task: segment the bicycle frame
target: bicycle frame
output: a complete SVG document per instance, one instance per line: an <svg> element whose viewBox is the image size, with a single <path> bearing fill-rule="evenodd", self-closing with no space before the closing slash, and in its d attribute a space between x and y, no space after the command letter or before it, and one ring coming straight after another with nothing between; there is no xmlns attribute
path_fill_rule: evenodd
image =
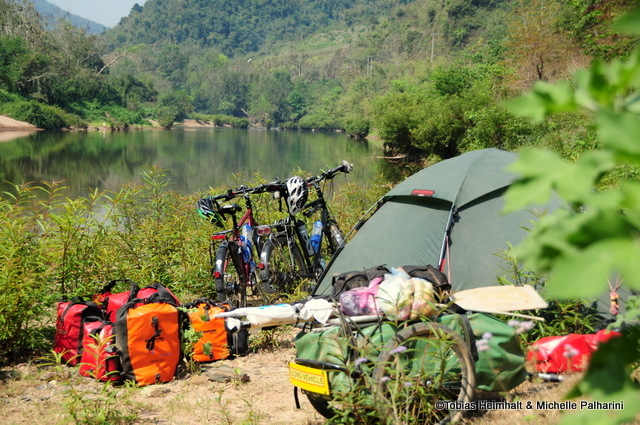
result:
<svg viewBox="0 0 640 425"><path fill-rule="evenodd" d="M320 220L322 224L322 230L317 252L312 248L309 237L309 243L302 247L303 255L308 271L316 277L323 267L321 266L322 254L322 249L326 238L330 237L329 230L329 224L333 219L330 214L327 204L323 197L313 201L305 206L303 213L304 216L308 218L312 216L316 211L321 210L321 215ZM337 247L334 247L329 243L331 255ZM300 233L298 236L298 240L302 241ZM299 232L296 226L295 228L296 232Z"/></svg>
<svg viewBox="0 0 640 425"><path fill-rule="evenodd" d="M269 234L270 230L269 226L259 226L253 215L253 207L248 193L244 193L243 197L246 203L246 210L238 221L236 214L240 207L235 204L237 208L229 208L229 212L224 211L225 206L220 209L223 213L232 217L233 228L212 234L212 241L222 240L234 242L234 247L236 248L235 255L237 258L237 266L243 273L241 285L246 287L251 285L250 277L251 275L251 261L245 261L242 251L243 247L241 241L241 229L245 224L249 224L254 230L251 242L252 248L257 254L257 259L262 248L262 236ZM211 264L215 270L213 251L214 251L215 241L210 244L210 252ZM216 279L220 278L219 272L212 270L213 277ZM223 270L227 268L225 263Z"/></svg>
<svg viewBox="0 0 640 425"><path fill-rule="evenodd" d="M279 223L285 230L278 233L286 235L288 245L297 244L299 250L302 255L305 270L300 270L300 277L316 280L323 271L324 267L322 263L323 259L322 250L324 244L325 238L328 240L330 253L333 254L338 250L339 246L334 246L331 233L331 226L337 226L337 222L332 216L320 184L325 179L332 179L334 175L344 167L344 165L336 168L325 173L320 176L308 178L306 181L307 185L315 190L317 198L305 205L302 209L302 214L307 218L309 218L318 211L321 211L320 220L322 224L321 235L317 251L314 250L311 244L310 237L305 240L302 233L299 228L295 216L289 213L288 219L286 223ZM290 258L292 264L294 264L294 259ZM292 255L291 250L288 251Z"/></svg>
<svg viewBox="0 0 640 425"><path fill-rule="evenodd" d="M221 216L232 216L232 228L212 234L209 250L212 277L215 281L217 296L222 302L238 299L239 307L246 306L247 287L251 287L255 296L255 286L260 283L259 273L256 273L256 266L253 259L258 258L263 246L264 236L269 234L271 230L269 226L259 226L253 214L254 210L250 196L254 194L263 193L281 182L277 181L252 188L242 186L234 191L229 189L225 194L209 198L216 203L215 211ZM238 213L242 212L242 207L235 203L221 206L217 205L218 200L229 201L240 196L245 200L246 210L238 220ZM253 230L250 241L244 241L242 230L245 225L249 225ZM248 259L243 255L247 243L250 243L250 254Z"/></svg>

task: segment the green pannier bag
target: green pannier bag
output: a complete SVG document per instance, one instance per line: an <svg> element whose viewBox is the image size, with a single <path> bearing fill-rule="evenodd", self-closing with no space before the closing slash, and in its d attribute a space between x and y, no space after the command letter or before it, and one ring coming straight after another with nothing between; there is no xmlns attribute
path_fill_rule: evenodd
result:
<svg viewBox="0 0 640 425"><path fill-rule="evenodd" d="M474 313L466 316L469 320L474 336L473 344L475 349L475 341L482 339L485 333L491 333L488 343L489 348L484 351L478 351L475 363L476 383L476 388L486 391L509 391L529 378L525 366L525 355L522 350L515 329L496 317L481 313ZM456 314L440 316L437 321L464 336L462 317Z"/></svg>
<svg viewBox="0 0 640 425"><path fill-rule="evenodd" d="M475 360L476 388L485 391L508 391L526 380L528 376L525 367L525 356L520 347L515 329L495 317L480 313L473 313L463 317L457 314L449 314L437 317L435 321L454 330L466 340L465 322L467 318L473 332L473 340L469 346ZM352 337L346 336L344 327L335 326L323 331L298 334L295 341L298 358L318 361L345 366L357 358L365 357L374 363L385 344L393 338L395 334L405 327L406 323L383 322L360 328L353 328ZM328 375L331 392L347 392L353 385L346 373L329 371ZM492 333L488 343L489 348L484 351L476 351L474 341L482 339L486 332ZM372 372L364 366L363 372Z"/></svg>

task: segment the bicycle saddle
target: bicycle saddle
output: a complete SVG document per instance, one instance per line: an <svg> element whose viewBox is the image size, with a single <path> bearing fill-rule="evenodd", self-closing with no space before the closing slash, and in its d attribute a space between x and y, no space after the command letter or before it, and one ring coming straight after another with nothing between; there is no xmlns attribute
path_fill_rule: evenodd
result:
<svg viewBox="0 0 640 425"><path fill-rule="evenodd" d="M234 214L242 210L242 206L241 208L237 203L233 203L229 205L224 205L219 208L219 212L222 214Z"/></svg>

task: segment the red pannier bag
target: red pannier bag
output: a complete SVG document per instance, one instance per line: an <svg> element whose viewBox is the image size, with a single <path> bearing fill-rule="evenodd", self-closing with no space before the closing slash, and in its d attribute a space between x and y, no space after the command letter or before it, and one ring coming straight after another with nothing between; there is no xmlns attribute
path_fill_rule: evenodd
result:
<svg viewBox="0 0 640 425"><path fill-rule="evenodd" d="M157 292L159 292L161 296L166 298L168 294L174 301L176 306L180 306L180 303L178 299L169 289L164 286L159 282L155 282L150 285L139 290L135 298L145 299Z"/></svg>
<svg viewBox="0 0 640 425"><path fill-rule="evenodd" d="M136 283L128 279L117 279L109 282L98 294L94 295L93 300L103 309L106 319L111 322L114 323L116 319L116 311L130 300L136 297L140 289ZM125 282L130 284L130 290L114 294L112 292L118 282Z"/></svg>
<svg viewBox="0 0 640 425"><path fill-rule="evenodd" d="M58 303L57 310L56 329L54 341L54 352L62 354L62 360L73 367L78 363L78 358L82 353L83 331L83 323L85 317L94 316L102 317L102 310L94 302L88 302L78 299Z"/></svg>
<svg viewBox="0 0 640 425"><path fill-rule="evenodd" d="M587 367L592 354L597 348L600 343L603 343L614 337L622 335L620 333L613 331L602 330L594 334L571 334L564 336L543 337L532 344L527 355L527 361L534 363L537 371L547 373L559 373L569 371L575 372L585 370Z"/></svg>
<svg viewBox="0 0 640 425"><path fill-rule="evenodd" d="M135 298L148 298L151 294L161 291L164 295L168 295L173 299L178 307L180 304L176 296L168 289L158 282L156 282L144 288L140 289L136 283L128 279L110 281L94 298L101 301L101 305L105 313L107 320L115 323L116 319L117 311L124 305ZM130 287L129 291L114 294L110 293L118 282L130 282Z"/></svg>
<svg viewBox="0 0 640 425"><path fill-rule="evenodd" d="M112 323L105 321L99 317L87 317L83 324L84 328L83 349L81 358L79 371L80 375L90 377L102 381L110 381L115 382L121 380L121 370L118 352L115 343L114 327Z"/></svg>

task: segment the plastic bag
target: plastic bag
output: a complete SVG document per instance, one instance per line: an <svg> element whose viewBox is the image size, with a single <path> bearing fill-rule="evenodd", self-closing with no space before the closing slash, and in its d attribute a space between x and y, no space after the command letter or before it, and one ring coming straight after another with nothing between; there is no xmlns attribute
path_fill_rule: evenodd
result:
<svg viewBox="0 0 640 425"><path fill-rule="evenodd" d="M312 318L323 324L325 324L329 319L333 311L333 305L328 301L324 299L312 299L307 301L300 310L299 314L301 321L310 321Z"/></svg>
<svg viewBox="0 0 640 425"><path fill-rule="evenodd" d="M370 281L369 285L366 287L357 287L342 293L339 297L340 307L343 313L344 313L348 316L353 316L374 315L381 311L375 296L378 292L379 286L383 279L381 276Z"/></svg>
<svg viewBox="0 0 640 425"><path fill-rule="evenodd" d="M435 313L434 290L432 283L422 278L411 278L414 288L413 302L411 308L410 319L416 319L422 317L430 317Z"/></svg>
<svg viewBox="0 0 640 425"><path fill-rule="evenodd" d="M384 280L380 285L376 297L384 314L391 320L408 320L430 315L435 311L434 300L434 294L432 285L427 280L416 278L410 278L408 274L401 270L392 268L392 273L385 275Z"/></svg>
<svg viewBox="0 0 640 425"><path fill-rule="evenodd" d="M386 274L383 281L380 285L376 297L380 305L380 308L389 319L406 320L410 317L410 312L413 299L414 288L410 277L404 272L398 269L392 268L391 274Z"/></svg>

